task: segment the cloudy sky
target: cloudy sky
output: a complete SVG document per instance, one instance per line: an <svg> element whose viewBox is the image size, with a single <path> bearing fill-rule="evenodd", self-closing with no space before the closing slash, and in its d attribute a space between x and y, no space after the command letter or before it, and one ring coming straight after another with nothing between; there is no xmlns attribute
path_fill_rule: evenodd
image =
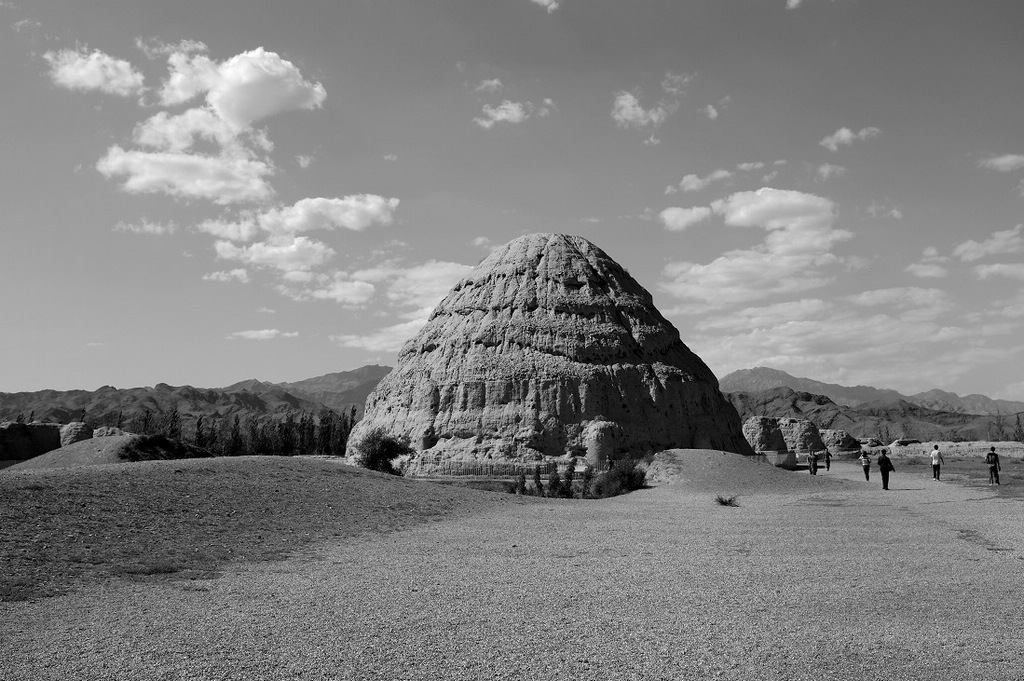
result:
<svg viewBox="0 0 1024 681"><path fill-rule="evenodd" d="M693 350L720 376L744 367L769 366L824 381L918 391L934 388L1024 400L1024 39L1024 4L1015 0L636 0L298 0L291 2L256 0L0 0L0 292L0 391L178 384L214 387L245 379L296 380L373 363L388 364L452 284L497 245L529 232L573 233L589 238L632 272Z"/></svg>

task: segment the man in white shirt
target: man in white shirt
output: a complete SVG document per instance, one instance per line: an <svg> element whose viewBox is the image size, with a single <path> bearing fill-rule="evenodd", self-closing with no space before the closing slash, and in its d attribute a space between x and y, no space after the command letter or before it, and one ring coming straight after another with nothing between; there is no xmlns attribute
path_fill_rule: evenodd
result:
<svg viewBox="0 0 1024 681"><path fill-rule="evenodd" d="M930 454L934 480L939 481L940 479L940 466L944 461L938 445L936 444Z"/></svg>

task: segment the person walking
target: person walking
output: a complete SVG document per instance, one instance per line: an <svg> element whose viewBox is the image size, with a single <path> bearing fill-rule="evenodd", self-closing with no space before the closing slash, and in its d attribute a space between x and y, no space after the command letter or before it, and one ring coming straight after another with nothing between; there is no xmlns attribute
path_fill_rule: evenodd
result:
<svg viewBox="0 0 1024 681"><path fill-rule="evenodd" d="M826 471L830 471L831 453L827 448L824 453L825 467Z"/></svg>
<svg viewBox="0 0 1024 681"><path fill-rule="evenodd" d="M941 465L944 461L938 445L936 444L930 454L933 474L933 478L936 482L940 480L940 471Z"/></svg>
<svg viewBox="0 0 1024 681"><path fill-rule="evenodd" d="M870 481L870 460L868 452L864 450L861 455L860 459L859 459L862 466L866 481Z"/></svg>
<svg viewBox="0 0 1024 681"><path fill-rule="evenodd" d="M887 449L882 449L878 459L878 465L882 478L882 486L883 490L889 490L889 476L895 469L891 461L887 455Z"/></svg>
<svg viewBox="0 0 1024 681"><path fill-rule="evenodd" d="M985 460L989 467L989 471L990 475L989 480L989 485L1000 485L999 477L1000 463L998 455L996 453L993 445L987 455Z"/></svg>
<svg viewBox="0 0 1024 681"><path fill-rule="evenodd" d="M817 455L815 451L809 451L807 457L809 471L810 475L816 475L818 466Z"/></svg>

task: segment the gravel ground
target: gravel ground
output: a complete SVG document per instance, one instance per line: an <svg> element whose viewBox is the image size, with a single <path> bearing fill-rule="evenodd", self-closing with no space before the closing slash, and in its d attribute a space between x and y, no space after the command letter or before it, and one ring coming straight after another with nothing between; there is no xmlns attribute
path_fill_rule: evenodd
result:
<svg viewBox="0 0 1024 681"><path fill-rule="evenodd" d="M729 470L721 454L690 453L685 477L662 472L663 485L611 500L545 500L379 536L335 540L280 562L235 565L217 579L201 581L108 582L84 587L62 597L0 605L0 677L6 681L64 679L699 679L828 680L922 679L1006 681L1024 679L1024 619L1018 590L1024 576L1024 503L995 496L990 491L930 481L930 470L898 472L888 493L863 479L859 466L841 461L817 477L760 466ZM716 505L715 494L740 494L737 508Z"/></svg>

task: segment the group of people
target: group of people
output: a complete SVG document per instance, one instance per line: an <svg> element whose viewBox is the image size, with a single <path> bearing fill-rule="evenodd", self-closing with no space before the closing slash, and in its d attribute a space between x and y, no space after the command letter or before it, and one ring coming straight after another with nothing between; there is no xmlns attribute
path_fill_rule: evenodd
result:
<svg viewBox="0 0 1024 681"><path fill-rule="evenodd" d="M889 490L889 476L895 469L886 449L882 449L878 457L877 463L882 479L882 490ZM989 485L999 485L1000 459L993 445L984 460L989 467ZM941 465L945 462L938 445L934 445L933 450L929 453L932 467L933 480L939 481L941 476ZM870 473L871 463L868 451L862 451L860 460L866 480L870 481Z"/></svg>

